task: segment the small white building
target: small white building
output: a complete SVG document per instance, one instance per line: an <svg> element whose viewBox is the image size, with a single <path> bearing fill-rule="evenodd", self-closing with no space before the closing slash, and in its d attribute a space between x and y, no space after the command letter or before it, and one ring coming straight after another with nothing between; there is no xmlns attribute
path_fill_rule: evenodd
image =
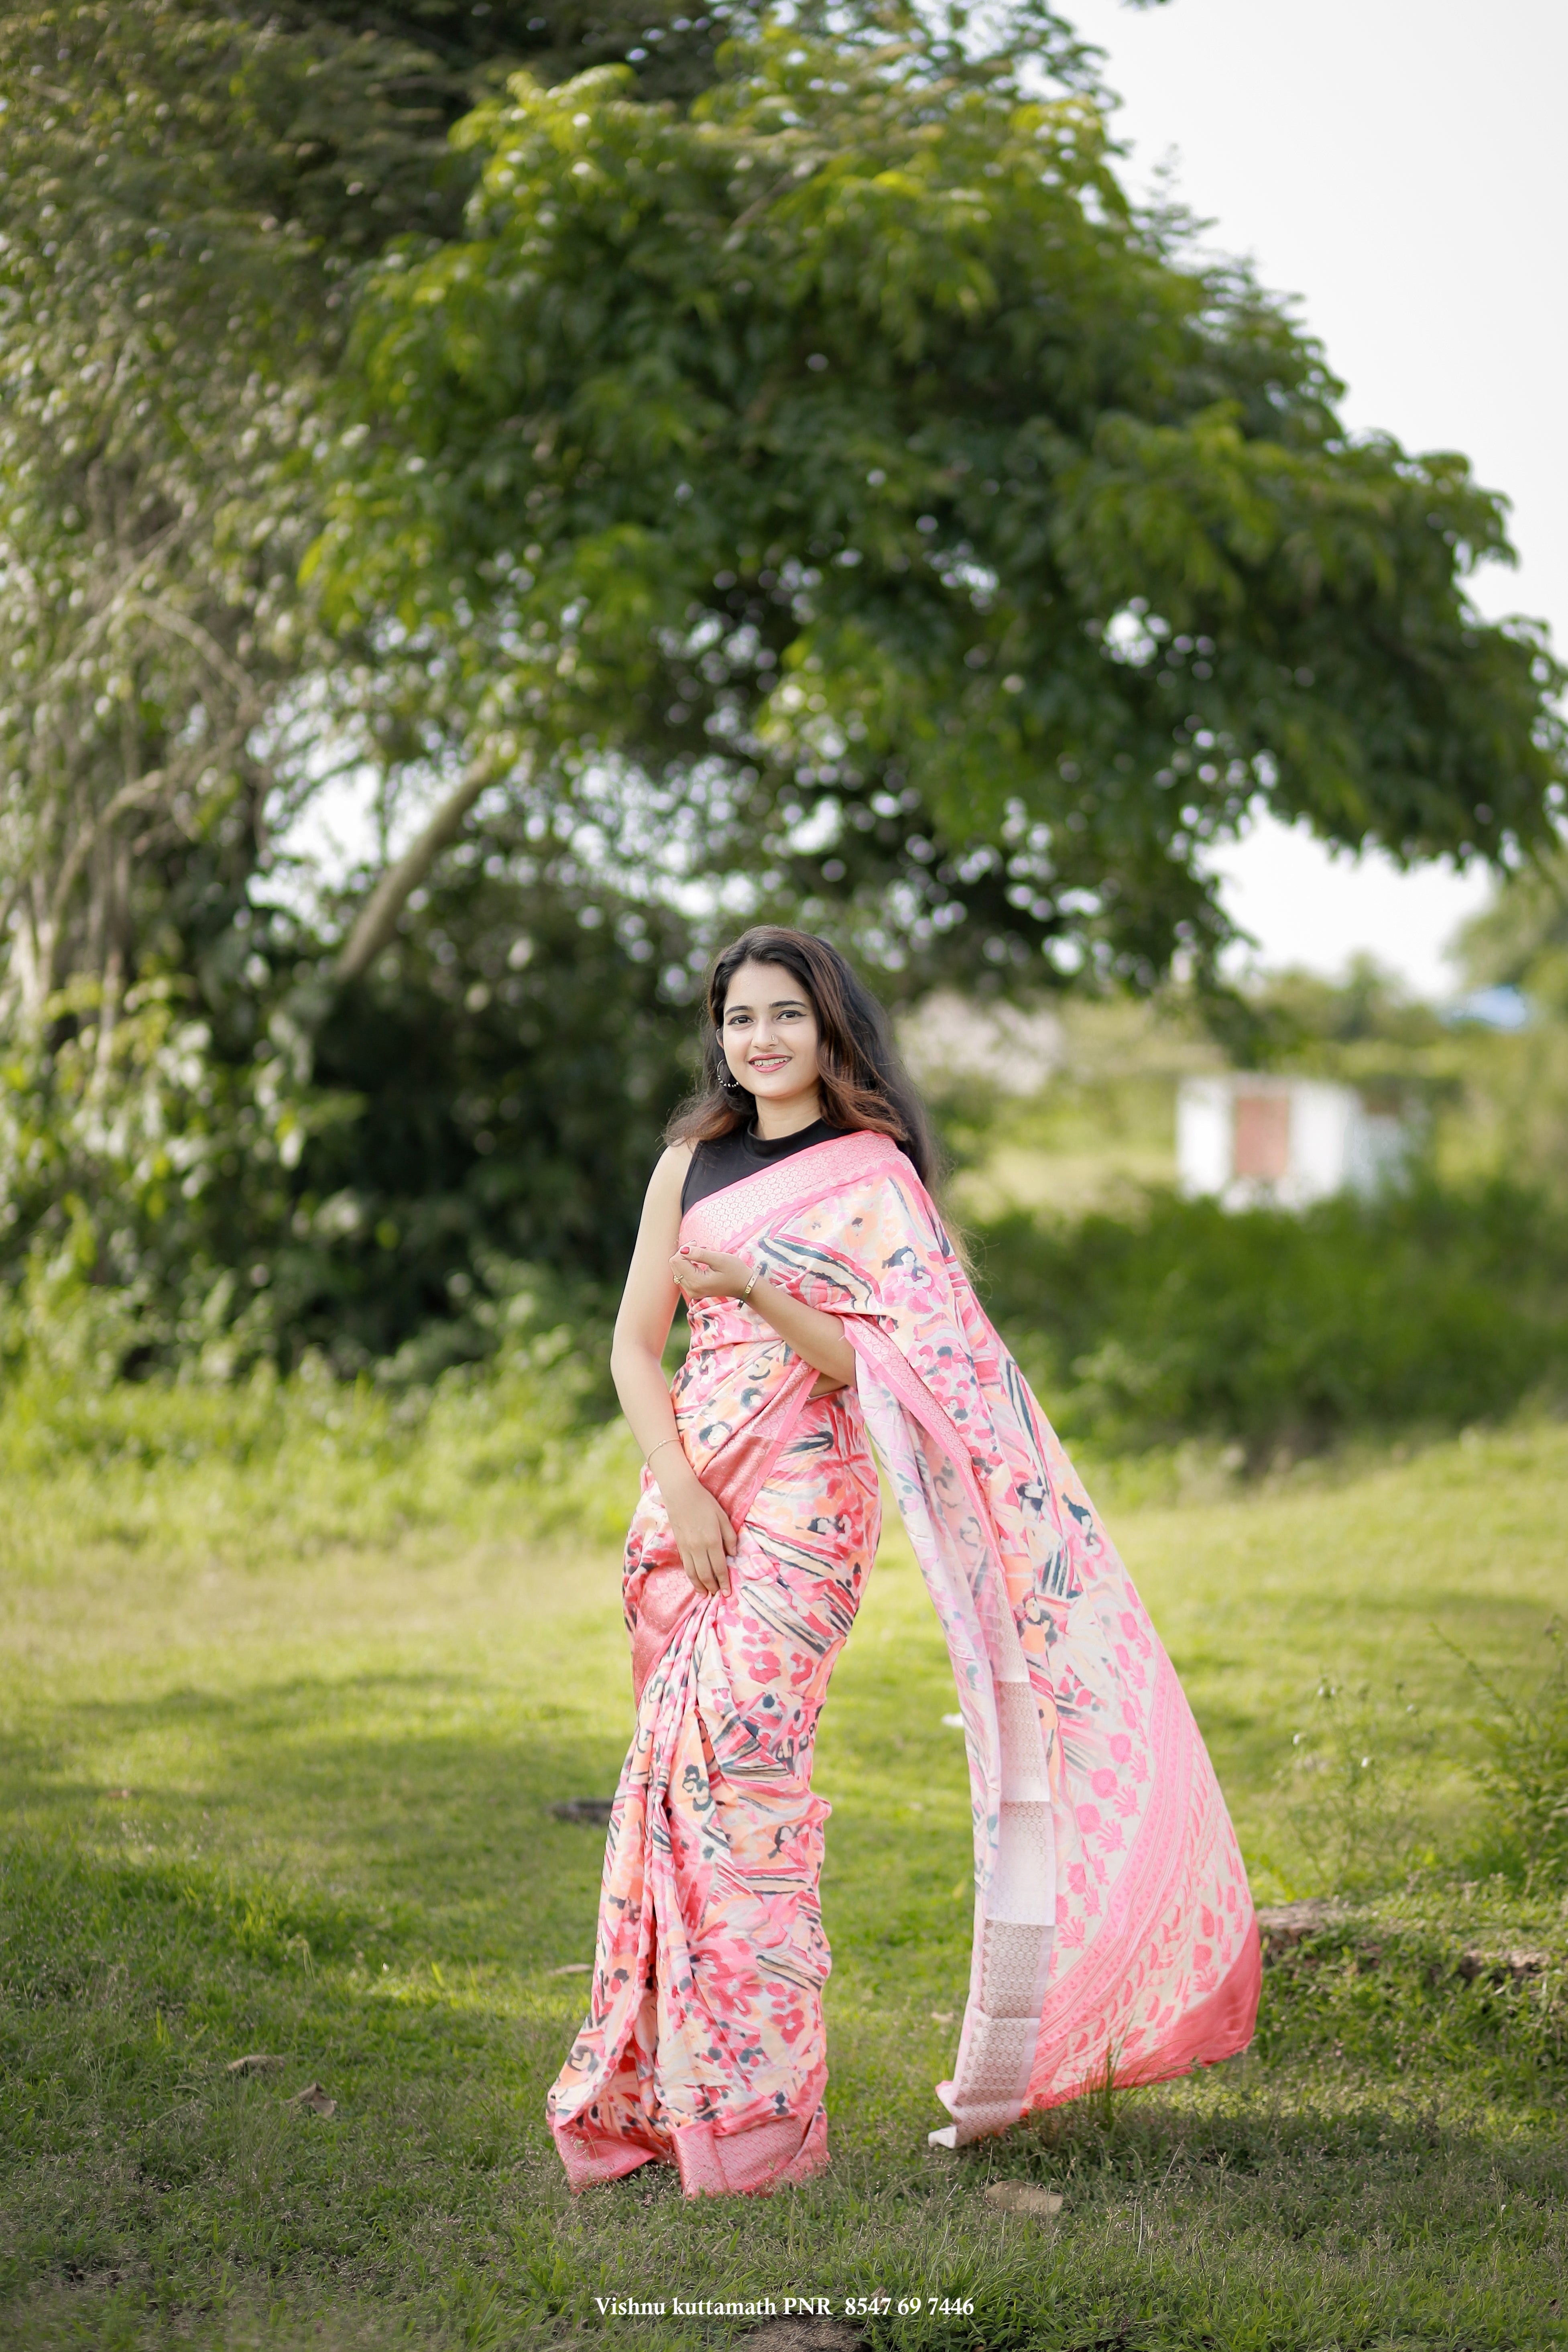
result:
<svg viewBox="0 0 1568 2352"><path fill-rule="evenodd" d="M1369 1110L1354 1088L1329 1082L1269 1076L1233 1074L1183 1079L1177 1096L1176 1144L1179 1186L1185 1194L1218 1197L1227 1208L1268 1204L1300 1208L1345 1189L1369 1194L1399 1171L1410 1145L1409 1125L1394 1115Z"/></svg>

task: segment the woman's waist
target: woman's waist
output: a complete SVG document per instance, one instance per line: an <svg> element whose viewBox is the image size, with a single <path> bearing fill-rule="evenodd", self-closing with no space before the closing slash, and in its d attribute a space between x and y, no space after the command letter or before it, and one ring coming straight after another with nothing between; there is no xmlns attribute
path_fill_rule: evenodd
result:
<svg viewBox="0 0 1568 2352"><path fill-rule="evenodd" d="M731 1331L694 1330L686 1355L670 1385L679 1409L682 1394L715 1395L728 1389L771 1389L784 1381L801 1361L786 1341L754 1322L749 1330L738 1328Z"/></svg>
<svg viewBox="0 0 1568 2352"><path fill-rule="evenodd" d="M694 1415L718 1411L744 1417L767 1408L784 1390L802 1385L809 1389L830 1377L818 1372L780 1339L763 1347L734 1345L692 1347L671 1380L669 1393L679 1421L684 1423ZM855 1391L853 1380L824 1393Z"/></svg>
<svg viewBox="0 0 1568 2352"><path fill-rule="evenodd" d="M749 1305L742 1305L737 1298L689 1300L687 1308L689 1333L689 1352L741 1348L783 1349L786 1344L768 1322Z"/></svg>
<svg viewBox="0 0 1568 2352"><path fill-rule="evenodd" d="M874 1494L879 1483L859 1397L854 1387L847 1386L821 1397L805 1397L782 1427L760 1422L751 1427L713 1420L683 1423L680 1432L683 1447L694 1469L731 1512L736 1527L798 1509L803 1495L828 1497L846 1475ZM668 1508L655 1475L645 1473L641 1500L633 1521L627 1570L676 1564L678 1556L668 1539Z"/></svg>
<svg viewBox="0 0 1568 2352"><path fill-rule="evenodd" d="M731 1396L723 1392L675 1399L678 1433L689 1459L700 1475L722 1458L733 1465L742 1454L762 1462L804 1444L823 1451L852 1454L864 1451L868 1442L859 1396L853 1384L845 1384L817 1396L811 1391L818 1376L802 1365L798 1390L786 1401L778 1394Z"/></svg>

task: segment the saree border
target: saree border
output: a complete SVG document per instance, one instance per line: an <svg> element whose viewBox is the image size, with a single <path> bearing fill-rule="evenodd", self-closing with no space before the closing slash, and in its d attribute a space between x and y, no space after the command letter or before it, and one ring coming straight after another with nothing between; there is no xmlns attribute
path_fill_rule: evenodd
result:
<svg viewBox="0 0 1568 2352"><path fill-rule="evenodd" d="M797 1215L834 1192L847 1178L887 1157L900 1160L917 1185L921 1184L916 1171L892 1139L870 1130L855 1130L805 1149L772 1168L766 1168L704 1197L683 1213L678 1234L684 1238L689 1224L714 1203L755 1191L762 1196L742 1213L738 1223L721 1229L738 1234L783 1213ZM801 1170L815 1162L816 1181L798 1190L784 1180L785 1170ZM820 1166L821 1155L836 1155L831 1169ZM715 1237L707 1245L716 1247L724 1245Z"/></svg>

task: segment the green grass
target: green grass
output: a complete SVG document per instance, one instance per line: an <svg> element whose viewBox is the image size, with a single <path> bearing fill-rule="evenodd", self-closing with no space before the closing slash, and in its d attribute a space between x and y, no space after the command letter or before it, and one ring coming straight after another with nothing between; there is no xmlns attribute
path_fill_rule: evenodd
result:
<svg viewBox="0 0 1568 2352"><path fill-rule="evenodd" d="M974 2306L866 2321L876 2347L1213 2347L1221 2352L1561 2345L1568 2011L1558 1897L1521 1900L1473 1792L1475 1692L1436 1627L1513 1684L1539 1675L1542 1624L1563 1600L1568 1432L1547 1425L1232 1491L1221 1477L1184 1503L1123 1487L1111 1521L1198 1706L1263 1900L1344 1885L1358 1907L1269 1974L1256 2051L1205 2079L1093 2103L952 2158L925 2151L966 1977L969 1864L962 1751L936 1627L902 1541L890 1535L824 1719L816 1781L835 1804L824 1899L837 1961L829 1993L835 2167L826 2180L769 2200L685 2205L662 2173L571 2200L542 2127L542 2096L577 2020L593 1931L601 1837L547 1809L613 1788L631 1716L613 1547L564 1534L562 1434L542 1439L537 1391L451 1395L415 1427L333 1390L239 1403L117 1392L89 1414L43 1396L0 1430L10 1467L0 1559L5 1621L0 2343L28 2347L692 2345L740 2340L723 2320L602 2321L594 2296L908 2295ZM613 1437L572 1475L601 1529L623 1508L627 1463ZM996 2176L1052 2182L1067 2201L1050 2225L998 2213L982 2193ZM1547 1948L1560 1961L1520 1980L1456 1971L1460 1953ZM338 2101L329 2120L287 2104L315 2079ZM284 2066L240 2079L226 2062L259 2051Z"/></svg>

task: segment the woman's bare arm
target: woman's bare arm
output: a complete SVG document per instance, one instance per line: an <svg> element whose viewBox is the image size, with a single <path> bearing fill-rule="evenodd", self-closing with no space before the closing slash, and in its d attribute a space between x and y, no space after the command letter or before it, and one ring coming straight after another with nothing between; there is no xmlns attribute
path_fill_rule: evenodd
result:
<svg viewBox="0 0 1568 2352"><path fill-rule="evenodd" d="M680 1444L662 1361L679 1295L669 1265L679 1239L681 1190L690 1156L690 1146L675 1146L664 1152L648 1186L633 1258L616 1324L610 1367L623 1412L659 1486L686 1572L700 1591L728 1592L728 1564L737 1544L734 1530L721 1507L701 1485Z"/></svg>
<svg viewBox="0 0 1568 2352"><path fill-rule="evenodd" d="M611 1368L621 1406L645 1455L676 1433L676 1422L661 1362L679 1295L668 1264L680 1224L679 1193L689 1152L673 1148L663 1153L647 1187L635 1248L615 1326Z"/></svg>

